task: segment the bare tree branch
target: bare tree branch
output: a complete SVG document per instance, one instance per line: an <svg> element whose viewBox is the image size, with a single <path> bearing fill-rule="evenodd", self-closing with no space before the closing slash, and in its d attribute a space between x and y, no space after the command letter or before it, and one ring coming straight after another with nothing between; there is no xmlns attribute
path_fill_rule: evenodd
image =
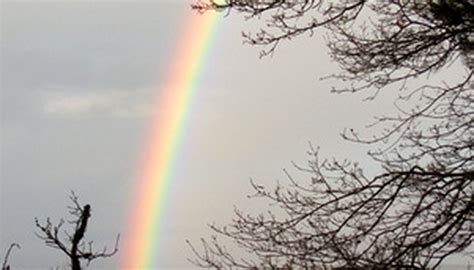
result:
<svg viewBox="0 0 474 270"><path fill-rule="evenodd" d="M373 170L379 168L378 173L368 176L357 162L320 159L318 151L311 147L308 166L295 165L297 170L306 174L310 181L297 179L285 170L290 186L278 185L271 190L251 181L255 193L249 198L262 198L268 200L270 209L266 214L252 215L236 210L234 220L227 226L210 225L215 234L231 241L249 256L236 257L216 236L201 242L201 251L189 243L195 255L194 263L202 267L217 268L249 268L358 269L385 269L394 268L425 269L439 266L448 256L458 253L473 257L472 243L474 232L474 41L474 2L469 0L442 0L390 1L350 0L336 1L314 0L203 0L194 4L193 8L200 12L211 10L243 13L248 19L265 21L260 31L244 34L244 38L249 44L263 47L262 56L274 53L279 43L305 34L324 33L331 57L342 69L341 73L329 77L347 83L333 92L375 91L368 99L373 101L381 90L395 85L401 93L394 103L399 113L395 115L381 115L368 127L377 132L368 136L352 129L343 132L344 139L374 147L369 153L374 162L365 165ZM433 84L428 78L459 60L464 64L458 82L449 81Z"/></svg>
<svg viewBox="0 0 474 270"><path fill-rule="evenodd" d="M19 249L21 248L19 244L17 243L12 243L7 250L2 266L2 270L9 270L11 269L9 263L8 265L8 260L11 253L11 252L15 247Z"/></svg>
<svg viewBox="0 0 474 270"><path fill-rule="evenodd" d="M62 231L62 227L65 223L61 219L57 225L53 225L49 218L46 219L46 223L41 224L38 219L35 219L35 223L40 232L35 234L41 239L44 240L47 246L58 249L68 256L70 260L72 270L81 270L81 261L83 260L87 261L88 266L94 259L111 257L117 253L118 249L120 235L117 236L113 250L109 251L105 247L100 251L93 251L93 242L91 241L86 245L83 239L87 228L89 218L91 217L91 208L89 204L82 206L79 202L77 196L72 192L70 198L72 202L72 205L68 207L73 218L69 223L75 226L72 235L65 231L64 232L67 236L66 240L62 240L60 235Z"/></svg>

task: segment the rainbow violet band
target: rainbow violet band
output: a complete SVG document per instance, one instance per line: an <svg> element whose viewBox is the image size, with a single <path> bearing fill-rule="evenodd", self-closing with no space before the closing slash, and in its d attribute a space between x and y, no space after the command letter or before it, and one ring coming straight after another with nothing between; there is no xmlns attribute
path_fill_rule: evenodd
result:
<svg viewBox="0 0 474 270"><path fill-rule="evenodd" d="M160 84L158 97L155 106L157 110L151 125L149 140L145 145L144 156L138 170L139 177L136 181L132 204L129 209L129 213L126 219L127 226L121 246L120 269L152 269L157 262L160 243L160 230L166 199L166 195L169 184L172 180L172 172L175 161L176 151L180 143L183 131L190 107L190 102L195 94L196 86L200 74L205 64L210 45L220 17L215 13L208 13L200 15L193 12L187 19L171 58L164 77L165 81Z"/></svg>

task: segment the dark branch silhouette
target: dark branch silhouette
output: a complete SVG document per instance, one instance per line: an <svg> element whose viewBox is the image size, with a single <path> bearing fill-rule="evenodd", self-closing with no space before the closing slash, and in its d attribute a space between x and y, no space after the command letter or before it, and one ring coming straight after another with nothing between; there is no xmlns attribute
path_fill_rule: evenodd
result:
<svg viewBox="0 0 474 270"><path fill-rule="evenodd" d="M201 267L218 268L236 267L258 269L262 268L345 269L425 269L438 266L449 256L455 253L473 257L472 243L474 232L474 93L473 85L474 53L474 2L469 0L381 1L353 0L335 1L313 0L203 0L194 4L193 8L201 12L212 10L243 13L247 18L266 22L258 33L244 33L244 39L252 45L263 46L262 56L274 53L279 43L306 34L325 33L330 55L342 69L342 73L329 77L347 84L332 91L339 92L374 91L367 100L375 100L379 91L396 88L400 94L394 103L399 113L395 115L380 115L370 127L375 134L365 135L351 129L344 131L342 136L347 140L371 146L370 155L374 162L364 165L376 173L368 174L358 162L321 159L317 150L311 147L309 163L305 166L295 165L298 172L302 172L308 180L296 178L287 172L288 186L278 184L275 188L266 188L252 182L255 193L250 198L264 198L270 203L267 214L252 215L236 210L234 220L227 226L210 225L216 235L209 240L202 239L202 250L189 243L196 257L190 261ZM460 64L461 69L457 69L458 81L451 79L436 83L431 78L439 74L441 70L449 70L453 64ZM232 240L235 246L223 244L221 237ZM241 251L237 257L234 247Z"/></svg>
<svg viewBox="0 0 474 270"><path fill-rule="evenodd" d="M57 225L53 225L53 224L48 217L45 223L41 224L38 219L35 219L36 226L40 231L37 235L40 239L44 240L47 246L58 249L68 256L70 260L72 270L81 270L81 261L83 260L87 261L88 266L93 260L100 258L105 258L110 257L116 254L118 250L119 238L120 235L117 236L114 249L109 252L105 246L101 251L93 251L92 240L86 244L83 239L87 228L89 218L91 217L91 209L90 205L81 206L78 201L78 197L73 193L70 197L73 205L69 207L70 213L75 219L68 223L74 224L74 229L72 235L65 231L66 238L65 240L61 239L62 227L65 222L61 219Z"/></svg>
<svg viewBox="0 0 474 270"><path fill-rule="evenodd" d="M11 252L15 247L19 249L21 248L19 244L15 243L12 243L7 250L2 266L2 270L10 270L11 268L9 264L8 265L8 260L11 253Z"/></svg>

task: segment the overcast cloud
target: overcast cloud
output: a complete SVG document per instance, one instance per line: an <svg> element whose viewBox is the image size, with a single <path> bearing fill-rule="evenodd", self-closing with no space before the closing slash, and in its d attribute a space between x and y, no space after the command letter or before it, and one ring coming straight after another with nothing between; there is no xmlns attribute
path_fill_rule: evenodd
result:
<svg viewBox="0 0 474 270"><path fill-rule="evenodd" d="M55 266L64 266L68 263L58 251L46 247L34 234L34 217L59 219L66 216L69 191L74 190L82 201L92 204L93 215L87 234L99 247L112 244L116 233L123 231L141 154L146 146L147 130L152 120L153 100L163 87L161 78L172 58L178 29L190 13L189 1L54 1L1 1L1 174L0 255L11 242L19 242L23 248L12 253L11 262L15 269L48 269ZM344 127L362 127L378 112L391 105L382 94L378 102L362 104L360 96L329 95L330 83L319 78L337 71L337 66L330 61L320 37L305 37L282 45L274 57L258 60L258 49L242 45L240 31L257 28L232 14L220 23L193 99L176 166L176 174L170 188L165 220L167 230L163 240L158 268L190 268L186 258L191 255L184 239L195 241L210 234L205 224L213 222L223 223L231 218L234 204L246 209L255 208L245 197L249 190L249 177L270 186L278 179L284 181L283 168L291 168L291 160L304 163L309 141L320 146L324 156L343 156L356 159L364 157L365 149L342 141L339 134ZM116 269L117 258L94 262L91 269Z"/></svg>

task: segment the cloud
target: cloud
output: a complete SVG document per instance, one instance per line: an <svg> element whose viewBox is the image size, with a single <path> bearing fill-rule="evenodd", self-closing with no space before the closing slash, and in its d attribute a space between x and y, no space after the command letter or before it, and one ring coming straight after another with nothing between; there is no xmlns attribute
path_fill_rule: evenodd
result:
<svg viewBox="0 0 474 270"><path fill-rule="evenodd" d="M147 117L152 111L152 92L148 89L142 89L129 91L121 90L97 90L85 92L81 91L62 91L47 95L43 97L42 112L45 116L54 117L69 118L102 116L120 118Z"/></svg>

